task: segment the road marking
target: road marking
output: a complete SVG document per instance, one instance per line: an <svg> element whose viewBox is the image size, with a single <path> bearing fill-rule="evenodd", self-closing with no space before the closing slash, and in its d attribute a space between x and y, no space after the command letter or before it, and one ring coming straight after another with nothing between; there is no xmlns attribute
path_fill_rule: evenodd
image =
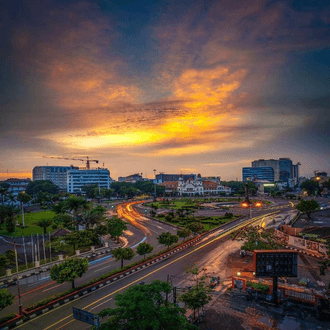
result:
<svg viewBox="0 0 330 330"><path fill-rule="evenodd" d="M104 299L112 296L120 291L121 291L146 278L153 274L158 272L163 269L173 264L195 252L200 249L220 239L234 231L242 227L253 223L254 222L259 221L262 216L257 217L252 219L231 229L229 229L221 235L204 244L200 246L180 257L166 264L143 276L138 279L133 281L122 287L108 294L86 306L82 308L83 310L87 309L103 300ZM71 314L58 321L43 330L48 330L59 323L73 316ZM64 325L68 325L76 320L74 319ZM62 325L61 327L56 329L57 330L63 327Z"/></svg>
<svg viewBox="0 0 330 330"><path fill-rule="evenodd" d="M60 284L55 286L42 291L43 292L45 292L51 290L60 286L64 284L65 283ZM51 282L50 284L52 284Z"/></svg>
<svg viewBox="0 0 330 330"><path fill-rule="evenodd" d="M88 311L91 311L96 308L109 301L113 299L114 298L111 298L101 303L96 306L95 306Z"/></svg>

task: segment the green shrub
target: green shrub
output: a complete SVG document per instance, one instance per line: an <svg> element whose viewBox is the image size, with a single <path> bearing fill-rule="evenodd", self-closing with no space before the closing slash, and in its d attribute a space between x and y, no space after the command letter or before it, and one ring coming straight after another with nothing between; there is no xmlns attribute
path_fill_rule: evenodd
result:
<svg viewBox="0 0 330 330"><path fill-rule="evenodd" d="M16 316L16 314L15 313L11 313L1 318L0 319L0 324L2 324L10 320L15 318Z"/></svg>
<svg viewBox="0 0 330 330"><path fill-rule="evenodd" d="M261 283L256 283L247 281L246 285L249 287L251 287L256 290L258 291L262 291L264 292L269 290L269 286L265 284Z"/></svg>

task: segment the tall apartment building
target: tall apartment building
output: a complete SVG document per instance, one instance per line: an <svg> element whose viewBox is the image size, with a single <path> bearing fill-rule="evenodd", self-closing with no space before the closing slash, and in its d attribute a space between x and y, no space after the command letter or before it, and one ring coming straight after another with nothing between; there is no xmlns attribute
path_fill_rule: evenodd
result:
<svg viewBox="0 0 330 330"><path fill-rule="evenodd" d="M274 182L274 169L271 167L255 167L257 168L249 167L244 167L242 170L242 174L243 182L247 181L248 180L254 180L256 179L261 180L265 180L270 182Z"/></svg>
<svg viewBox="0 0 330 330"><path fill-rule="evenodd" d="M109 189L111 184L110 171L107 169L101 168L103 169L81 169L83 170L75 169L69 169L67 172L67 192L72 193L82 193L82 186L96 184L103 188Z"/></svg>
<svg viewBox="0 0 330 330"><path fill-rule="evenodd" d="M34 166L32 173L33 177L33 181L44 180L49 180L59 187L61 191L66 191L67 189L67 171L71 169L79 169L78 167L70 166L36 166L35 168Z"/></svg>
<svg viewBox="0 0 330 330"><path fill-rule="evenodd" d="M295 183L295 185L298 181L299 175L299 166L302 164L298 163L295 165L293 164L291 159L289 158L279 158L278 160L272 159L267 160L263 159L256 160L252 162L252 168L268 167L272 167L274 172L274 181L288 182L291 181Z"/></svg>

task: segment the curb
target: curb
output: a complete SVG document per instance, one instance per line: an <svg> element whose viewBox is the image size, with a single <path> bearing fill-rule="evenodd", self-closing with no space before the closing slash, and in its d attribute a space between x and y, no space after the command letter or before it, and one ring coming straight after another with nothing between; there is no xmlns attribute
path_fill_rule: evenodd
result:
<svg viewBox="0 0 330 330"><path fill-rule="evenodd" d="M50 269L53 265L61 263L59 260L54 262L50 265L45 267L36 268L33 272L19 276L19 280L24 279L35 275L39 275L41 273L49 271ZM15 285L17 280L17 278L16 274L13 274L11 279L6 280L6 279L0 282L0 287L4 285ZM91 254L85 257L89 259L103 254L105 254L111 252L111 251L110 247L108 249L94 253ZM80 256L84 257L82 254L78 256L71 256L74 257L80 257Z"/></svg>
<svg viewBox="0 0 330 330"><path fill-rule="evenodd" d="M10 329L15 327L38 316L48 312L48 311L63 305L81 297L89 293L101 288L105 285L115 282L129 275L161 261L184 249L189 247L193 245L197 242L201 240L205 235L200 235L183 244L168 251L163 254L158 256L139 265L134 266L130 269L124 270L123 272L112 275L109 278L102 280L98 283L91 284L91 286L80 289L80 291L73 292L66 296L60 298L50 303L30 311L23 310L23 316L18 320L12 323L8 322L8 326L0 328L1 330L6 329Z"/></svg>

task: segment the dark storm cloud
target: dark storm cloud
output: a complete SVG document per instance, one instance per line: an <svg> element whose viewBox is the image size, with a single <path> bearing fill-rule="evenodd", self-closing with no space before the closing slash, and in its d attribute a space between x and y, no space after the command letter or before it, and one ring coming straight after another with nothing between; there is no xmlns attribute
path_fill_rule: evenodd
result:
<svg viewBox="0 0 330 330"><path fill-rule="evenodd" d="M126 154L143 160L145 156L175 157L202 165L204 159L197 154L202 153L214 164L221 153L228 164L234 159L277 157L287 152L307 158L306 151L321 154L329 147L329 136L326 128L329 123L329 57L322 50L329 46L330 5L305 1L196 1L189 3L174 1L163 3L113 1L109 2L68 1L60 4L52 1L15 1L5 6L0 13L1 70L0 101L2 150L6 151L9 160L13 163L18 151L35 153L36 157L47 153L72 154L77 146L69 141L84 141L90 153L106 156L115 151L119 167ZM137 140L148 131L155 136L154 141L142 140L138 144L126 145L124 151L111 143L111 135L135 134ZM95 149L90 147L95 140ZM32 161L25 166L32 166Z"/></svg>

